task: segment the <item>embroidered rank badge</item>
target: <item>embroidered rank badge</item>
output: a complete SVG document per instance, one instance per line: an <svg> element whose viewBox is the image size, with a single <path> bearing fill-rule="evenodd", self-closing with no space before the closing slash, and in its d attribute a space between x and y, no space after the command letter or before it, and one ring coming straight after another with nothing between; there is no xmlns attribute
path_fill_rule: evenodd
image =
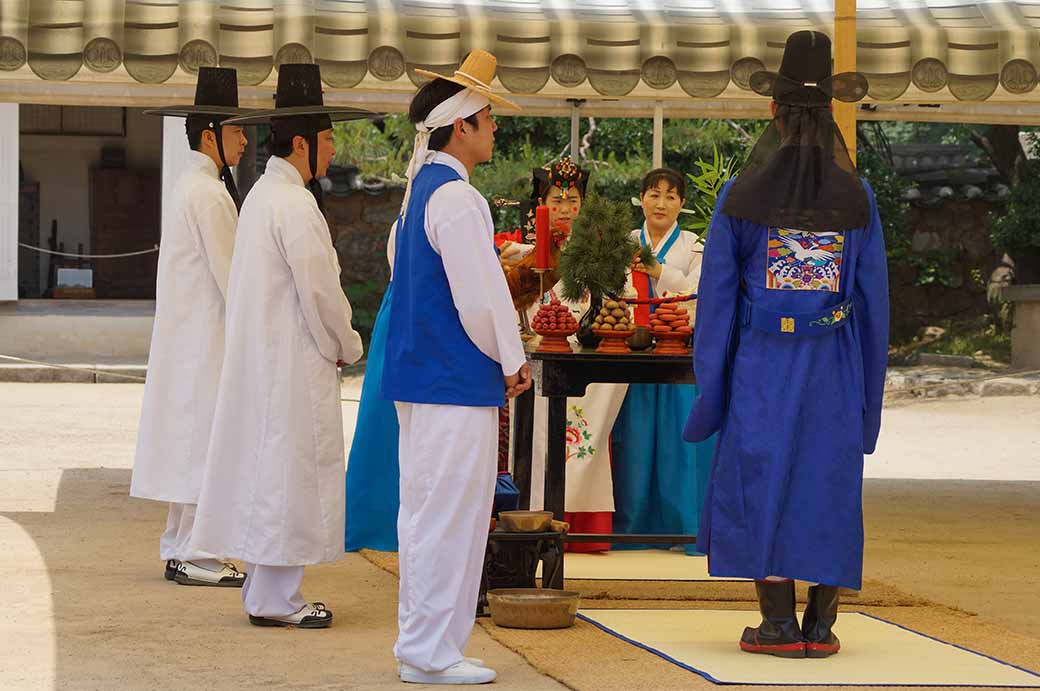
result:
<svg viewBox="0 0 1040 691"><path fill-rule="evenodd" d="M777 228L769 228L766 288L781 290L813 290L838 292L840 279L844 234L840 232L815 232Z"/></svg>

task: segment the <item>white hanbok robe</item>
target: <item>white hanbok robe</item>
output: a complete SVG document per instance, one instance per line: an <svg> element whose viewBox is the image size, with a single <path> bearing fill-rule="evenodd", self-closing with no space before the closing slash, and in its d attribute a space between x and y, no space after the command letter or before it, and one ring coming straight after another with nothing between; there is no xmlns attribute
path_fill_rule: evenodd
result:
<svg viewBox="0 0 1040 691"><path fill-rule="evenodd" d="M567 399L567 422L565 512L614 512L614 503L610 453L610 433L627 391L627 384L594 383L588 386L584 397ZM531 496L531 510L541 510L544 505L544 483L547 446L548 400L538 395L535 401L532 453ZM589 308L589 300L573 303L559 298L569 308L577 321ZM552 290L552 296L559 297L563 284L558 283ZM575 349L580 348L575 335L569 339ZM528 316L532 319L540 305L534 305Z"/></svg>
<svg viewBox="0 0 1040 691"><path fill-rule="evenodd" d="M224 351L225 325L225 301L238 212L220 177L215 163L206 155L192 150L188 157L189 168L177 182L169 207L164 209L156 286L156 303L148 367L130 492L131 496L183 504L196 504L203 476Z"/></svg>
<svg viewBox="0 0 1040 691"><path fill-rule="evenodd" d="M325 219L296 169L285 160L273 156L242 207L229 284L226 351L206 469L195 522L193 545L208 552L240 558L250 563L274 566L299 566L341 559L344 545L344 443L337 360L353 363L362 355L362 340L351 324L351 308L340 285L340 267Z"/></svg>

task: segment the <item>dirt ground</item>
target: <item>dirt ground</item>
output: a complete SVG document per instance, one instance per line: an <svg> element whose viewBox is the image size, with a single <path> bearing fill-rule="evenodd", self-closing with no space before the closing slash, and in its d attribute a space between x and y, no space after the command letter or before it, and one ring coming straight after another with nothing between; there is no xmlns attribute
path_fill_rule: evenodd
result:
<svg viewBox="0 0 1040 691"><path fill-rule="evenodd" d="M165 521L162 505L127 498L141 392L138 385L0 384L0 615L0 689L180 689L224 686L360 689L399 688L390 647L395 636L396 584L394 577L354 554L337 564L308 569L304 593L326 602L336 613L337 624L327 632L252 628L242 615L238 591L181 587L162 580L156 541ZM1040 609L1040 483L871 479L865 483L866 549L865 577L942 605L944 620L921 622L972 638L972 628L992 644L1007 630L1007 647L1017 663L1040 668L1040 639L1035 625ZM509 637L477 627L468 654L485 658L501 675L496 689L564 689L508 648L521 650L541 668L564 661L574 672L557 676L576 689L701 688L702 679L675 675L677 669L602 634L575 629L596 652L578 656L530 633ZM1040 400L1016 399L1012 409L1021 412L1005 423L1018 429L1040 418ZM961 445L979 444L976 458L986 458L987 444L971 426L952 426L963 434ZM1035 465L1040 459L1027 443L1016 450L1003 442L999 452ZM904 617L926 617L918 608L902 607ZM942 417L941 403L933 403L928 415ZM648 676L636 686L630 683L634 672ZM355 404L344 402L344 411L349 420ZM344 389L348 397L358 389L352 384Z"/></svg>

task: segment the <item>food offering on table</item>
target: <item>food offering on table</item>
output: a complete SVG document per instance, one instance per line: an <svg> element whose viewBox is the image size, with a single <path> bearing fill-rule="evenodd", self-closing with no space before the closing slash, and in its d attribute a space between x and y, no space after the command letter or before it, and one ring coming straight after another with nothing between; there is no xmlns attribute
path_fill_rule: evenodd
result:
<svg viewBox="0 0 1040 691"><path fill-rule="evenodd" d="M541 306L532 321L532 327L535 333L543 337L537 351L542 352L571 353L572 351L568 338L578 330L578 323L567 306L563 304L557 299L553 299L552 301Z"/></svg>
<svg viewBox="0 0 1040 691"><path fill-rule="evenodd" d="M624 301L609 299L603 304L594 320L592 330L602 339L596 352L607 353L626 353L631 352L626 340L635 333L628 306Z"/></svg>
<svg viewBox="0 0 1040 691"><path fill-rule="evenodd" d="M588 301L589 309L580 321L578 340L584 347L595 347L606 330L596 330L595 317L600 316L607 296L622 294L627 283L628 271L634 256L639 255L641 260L649 266L656 261L650 248L643 248L630 237L631 212L627 205L591 193L583 203L581 214L575 220L567 243L560 253L558 265L562 283L560 294L563 299L576 303Z"/></svg>
<svg viewBox="0 0 1040 691"><path fill-rule="evenodd" d="M659 354L686 354L690 351L686 343L692 332L690 324L690 315L686 307L673 302L659 304L650 319L650 327L657 344L654 351Z"/></svg>

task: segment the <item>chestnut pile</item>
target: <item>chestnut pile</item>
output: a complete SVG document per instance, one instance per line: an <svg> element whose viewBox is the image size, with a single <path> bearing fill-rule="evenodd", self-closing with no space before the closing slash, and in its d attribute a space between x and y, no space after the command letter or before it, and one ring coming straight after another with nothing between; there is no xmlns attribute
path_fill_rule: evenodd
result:
<svg viewBox="0 0 1040 691"><path fill-rule="evenodd" d="M593 327L594 330L608 331L631 331L633 328L627 304L623 302L612 300L608 300L600 310L596 317Z"/></svg>

